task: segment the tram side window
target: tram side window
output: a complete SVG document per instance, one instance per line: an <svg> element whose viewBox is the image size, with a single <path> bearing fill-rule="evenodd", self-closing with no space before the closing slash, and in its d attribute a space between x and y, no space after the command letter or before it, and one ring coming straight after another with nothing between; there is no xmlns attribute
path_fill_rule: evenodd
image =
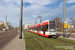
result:
<svg viewBox="0 0 75 50"><path fill-rule="evenodd" d="M46 26L46 31L48 31L48 23Z"/></svg>
<svg viewBox="0 0 75 50"><path fill-rule="evenodd" d="M35 26L34 29L35 31Z"/></svg>
<svg viewBox="0 0 75 50"><path fill-rule="evenodd" d="M33 26L32 29L33 31Z"/></svg>
<svg viewBox="0 0 75 50"><path fill-rule="evenodd" d="M33 31L33 26L32 29Z"/></svg>
<svg viewBox="0 0 75 50"><path fill-rule="evenodd" d="M33 29L34 31L34 26Z"/></svg>
<svg viewBox="0 0 75 50"><path fill-rule="evenodd" d="M32 29L33 31L33 26Z"/></svg>
<svg viewBox="0 0 75 50"><path fill-rule="evenodd" d="M35 30L37 30L37 27L35 27Z"/></svg>
<svg viewBox="0 0 75 50"><path fill-rule="evenodd" d="M30 29L33 30L33 27Z"/></svg>
<svg viewBox="0 0 75 50"><path fill-rule="evenodd" d="M43 25L42 25L40 26L39 27L39 31L43 31Z"/></svg>
<svg viewBox="0 0 75 50"><path fill-rule="evenodd" d="M31 29L32 31L32 26Z"/></svg>
<svg viewBox="0 0 75 50"><path fill-rule="evenodd" d="M39 31L41 31L41 26L39 26Z"/></svg>
<svg viewBox="0 0 75 50"><path fill-rule="evenodd" d="M43 32L43 26L42 24L41 29Z"/></svg>
<svg viewBox="0 0 75 50"><path fill-rule="evenodd" d="M32 31L32 26L31 29Z"/></svg>

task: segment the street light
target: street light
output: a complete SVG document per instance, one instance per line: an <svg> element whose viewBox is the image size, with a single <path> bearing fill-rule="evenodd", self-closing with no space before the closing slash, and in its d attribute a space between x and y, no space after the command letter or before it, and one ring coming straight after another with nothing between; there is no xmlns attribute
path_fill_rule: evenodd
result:
<svg viewBox="0 0 75 50"><path fill-rule="evenodd" d="M6 16L6 32L7 30L7 14Z"/></svg>

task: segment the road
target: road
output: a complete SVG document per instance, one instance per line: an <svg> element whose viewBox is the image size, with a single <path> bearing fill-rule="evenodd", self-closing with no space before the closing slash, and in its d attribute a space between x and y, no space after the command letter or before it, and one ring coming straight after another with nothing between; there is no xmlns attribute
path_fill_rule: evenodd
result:
<svg viewBox="0 0 75 50"><path fill-rule="evenodd" d="M18 31L16 30L7 30L9 31L0 32L0 50L2 50L3 47L7 45L10 41L18 35Z"/></svg>
<svg viewBox="0 0 75 50"><path fill-rule="evenodd" d="M66 33L66 36L73 38L75 38L75 33L71 33L70 35L70 33ZM58 32L57 35L59 36L63 36L63 32Z"/></svg>

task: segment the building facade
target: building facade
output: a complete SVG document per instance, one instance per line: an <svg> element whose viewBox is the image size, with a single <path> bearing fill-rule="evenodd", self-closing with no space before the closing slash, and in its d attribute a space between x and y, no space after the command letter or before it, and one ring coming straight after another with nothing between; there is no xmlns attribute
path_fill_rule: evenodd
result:
<svg viewBox="0 0 75 50"><path fill-rule="evenodd" d="M8 26L9 26L9 22L4 21L0 21L0 28L5 28L5 26L8 30L9 29Z"/></svg>
<svg viewBox="0 0 75 50"><path fill-rule="evenodd" d="M28 30L29 25L30 26L33 26L35 24L25 24L23 27L24 30Z"/></svg>

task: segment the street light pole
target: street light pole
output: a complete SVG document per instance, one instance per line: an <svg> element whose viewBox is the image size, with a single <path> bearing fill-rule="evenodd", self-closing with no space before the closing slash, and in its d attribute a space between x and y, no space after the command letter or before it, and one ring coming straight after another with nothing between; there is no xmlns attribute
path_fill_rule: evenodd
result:
<svg viewBox="0 0 75 50"><path fill-rule="evenodd" d="M64 14L63 12L64 16L64 23L65 24L66 19L65 15L66 17L65 12L65 0L63 0L63 10ZM65 28L64 29L63 37L67 36L66 35L66 28ZM64 25L64 27L66 26Z"/></svg>
<svg viewBox="0 0 75 50"><path fill-rule="evenodd" d="M20 30L19 34L19 38L22 39L22 16L23 4L23 0L21 0L21 4L20 8L21 6L20 11L20 21L19 32Z"/></svg>
<svg viewBox="0 0 75 50"><path fill-rule="evenodd" d="M6 16L6 30L7 28L7 14Z"/></svg>

